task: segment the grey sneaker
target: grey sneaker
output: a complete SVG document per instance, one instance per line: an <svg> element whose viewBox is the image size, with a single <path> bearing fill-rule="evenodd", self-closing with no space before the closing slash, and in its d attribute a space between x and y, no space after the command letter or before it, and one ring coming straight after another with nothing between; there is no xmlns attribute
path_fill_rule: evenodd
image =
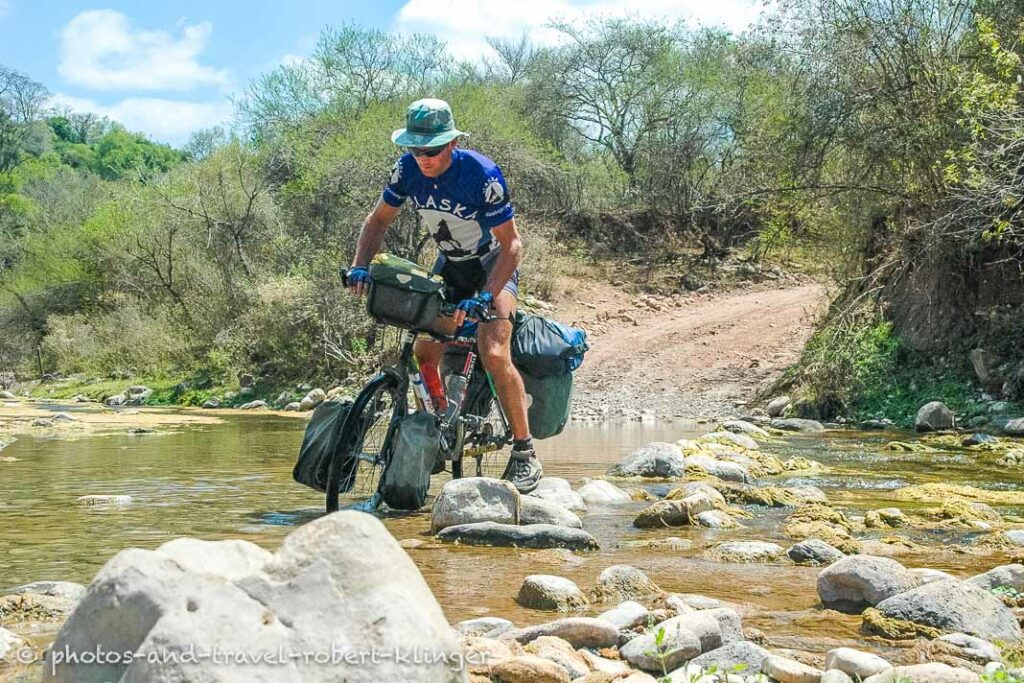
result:
<svg viewBox="0 0 1024 683"><path fill-rule="evenodd" d="M502 476L503 479L511 482L521 494L528 494L536 488L543 475L543 468L535 456L533 448L526 450L513 450L508 464Z"/></svg>

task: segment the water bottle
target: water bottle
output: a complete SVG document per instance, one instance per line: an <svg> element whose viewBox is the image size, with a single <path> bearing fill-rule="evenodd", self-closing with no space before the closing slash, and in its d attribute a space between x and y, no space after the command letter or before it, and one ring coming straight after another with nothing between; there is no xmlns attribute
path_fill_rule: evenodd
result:
<svg viewBox="0 0 1024 683"><path fill-rule="evenodd" d="M429 393L426 388L419 372L413 372L410 378L415 394L422 402L424 410L431 414L435 414L433 402Z"/></svg>
<svg viewBox="0 0 1024 683"><path fill-rule="evenodd" d="M446 379L447 411L446 409L445 420L450 423L456 418L464 400L469 380L468 376L459 372L452 372Z"/></svg>

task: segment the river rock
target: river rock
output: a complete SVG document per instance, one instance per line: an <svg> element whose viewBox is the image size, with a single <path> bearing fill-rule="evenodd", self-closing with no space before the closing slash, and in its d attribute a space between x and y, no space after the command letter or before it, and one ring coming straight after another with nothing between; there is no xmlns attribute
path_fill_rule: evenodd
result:
<svg viewBox="0 0 1024 683"><path fill-rule="evenodd" d="M999 438L983 433L974 433L962 440L960 444L966 447L983 445L986 444L996 444L1000 442Z"/></svg>
<svg viewBox="0 0 1024 683"><path fill-rule="evenodd" d="M665 479L681 478L685 476L685 459L682 451L677 445L663 442L652 442L642 446L607 471L608 476L622 477L667 478Z"/></svg>
<svg viewBox="0 0 1024 683"><path fill-rule="evenodd" d="M769 417L780 417L784 412L786 407L790 404L791 400L789 396L781 396L772 400L767 406L766 410Z"/></svg>
<svg viewBox="0 0 1024 683"><path fill-rule="evenodd" d="M572 680L565 670L556 663L535 655L526 654L513 657L494 663L490 669L490 679L503 683L568 683Z"/></svg>
<svg viewBox="0 0 1024 683"><path fill-rule="evenodd" d="M459 622L452 627L465 637L474 637L495 638L502 634L515 628L514 623L504 618L494 617L480 617Z"/></svg>
<svg viewBox="0 0 1024 683"><path fill-rule="evenodd" d="M714 546L704 553L704 557L712 561L750 563L771 561L782 555L784 551L782 547L774 543L754 541L728 541Z"/></svg>
<svg viewBox="0 0 1024 683"><path fill-rule="evenodd" d="M659 625L656 632L646 633L631 640L619 648L619 655L634 666L649 671L673 670L701 653L701 644L698 636L678 623L673 618ZM656 639L659 632L663 633L662 643L658 646Z"/></svg>
<svg viewBox="0 0 1024 683"><path fill-rule="evenodd" d="M565 640L577 648L601 648L617 646L619 638L619 630L609 622L590 617L569 617L547 623L509 631L501 635L501 639L509 639L525 644L542 636L554 636Z"/></svg>
<svg viewBox="0 0 1024 683"><path fill-rule="evenodd" d="M447 527L437 534L437 539L442 542L479 546L512 547L537 549L552 548L566 548L572 550L597 550L599 546L595 538L584 530L552 525L537 524L525 526L518 526L493 522L480 522Z"/></svg>
<svg viewBox="0 0 1024 683"><path fill-rule="evenodd" d="M940 401L933 401L926 404L920 408L915 418L914 427L917 432L927 432L951 430L954 426L955 421L954 414L945 404Z"/></svg>
<svg viewBox="0 0 1024 683"><path fill-rule="evenodd" d="M751 437L768 438L769 434L762 428L750 422L743 420L729 420L722 423L721 429L737 434L744 434Z"/></svg>
<svg viewBox="0 0 1024 683"><path fill-rule="evenodd" d="M896 561L888 558L865 555L854 555L843 558L822 571L817 578L817 590L823 605L827 608L856 613L868 606L874 606L888 598L920 586L920 579Z"/></svg>
<svg viewBox="0 0 1024 683"><path fill-rule="evenodd" d="M716 504L712 497L699 491L680 499L658 501L641 511L634 520L633 525L639 528L656 528L687 525L695 523L697 515L708 510L716 509Z"/></svg>
<svg viewBox="0 0 1024 683"><path fill-rule="evenodd" d="M315 388L306 394L300 402L299 411L307 411L312 410L326 399L326 394L322 388Z"/></svg>
<svg viewBox="0 0 1024 683"><path fill-rule="evenodd" d="M266 401L262 400L255 400L250 402L245 403L239 406L239 410L251 410L264 409L268 407Z"/></svg>
<svg viewBox="0 0 1024 683"><path fill-rule="evenodd" d="M32 426L41 427L54 427L54 421L49 418L44 418L40 417L33 420L31 423Z"/></svg>
<svg viewBox="0 0 1024 683"><path fill-rule="evenodd" d="M708 455L700 454L687 456L686 465L699 467L710 475L726 481L745 483L753 482L753 478L747 470L737 463L719 460Z"/></svg>
<svg viewBox="0 0 1024 683"><path fill-rule="evenodd" d="M822 565L829 565L845 557L845 553L818 539L808 539L792 545L785 553L795 564Z"/></svg>
<svg viewBox="0 0 1024 683"><path fill-rule="evenodd" d="M554 502L530 495L520 496L521 508L520 523L525 525L538 524L547 524L579 529L583 527L582 523L579 517L569 510Z"/></svg>
<svg viewBox="0 0 1024 683"><path fill-rule="evenodd" d="M1018 529L1013 530L1007 530L1003 532L1003 536L1014 545L1019 546L1024 546L1024 530Z"/></svg>
<svg viewBox="0 0 1024 683"><path fill-rule="evenodd" d="M545 500L556 503L573 512L586 511L587 507L585 503L578 493L572 490L571 486L567 480L555 477L543 477L539 482L536 488L529 495Z"/></svg>
<svg viewBox="0 0 1024 683"><path fill-rule="evenodd" d="M877 604L877 609L886 617L926 625L946 632L960 632L991 640L1001 640L1013 643L1019 642L1024 635L1012 612L993 594L977 586L964 582L947 580L930 583L890 597Z"/></svg>
<svg viewBox="0 0 1024 683"><path fill-rule="evenodd" d="M866 527L873 528L899 528L908 525L909 521L902 511L894 507L867 511L864 522Z"/></svg>
<svg viewBox="0 0 1024 683"><path fill-rule="evenodd" d="M289 534L271 560L250 576L232 580L191 571L158 552L130 548L117 554L98 573L84 599L61 630L53 647L77 652L134 650L140 655L127 664L65 664L52 675L46 669L43 680L89 683L103 681L167 681L226 680L224 665L208 660L151 661L146 655L164 650L180 652L192 647L203 653L213 647L232 652L330 652L330 643L343 643L348 651L417 650L436 653L448 660L407 663L392 659L345 668L345 679L351 683L414 679L444 683L462 678L451 666L461 652L461 646L417 568L379 520L362 512L340 511L307 523ZM338 665L303 664L301 668L266 665L246 666L243 679L255 683L338 680Z"/></svg>
<svg viewBox="0 0 1024 683"><path fill-rule="evenodd" d="M630 600L626 600L614 608L600 614L597 618L608 622L614 625L620 630L627 630L635 627L644 624L649 617L650 612L644 605L638 602Z"/></svg>
<svg viewBox="0 0 1024 683"><path fill-rule="evenodd" d="M563 669L570 679L575 680L587 675L591 670L587 662L567 641L551 636L544 636L528 643L525 648L528 653L533 654L553 662Z"/></svg>
<svg viewBox="0 0 1024 683"><path fill-rule="evenodd" d="M187 571L199 575L230 580L235 580L252 575L273 559L273 554L251 542L240 540L209 541L191 538L179 538L162 544L155 552L172 559Z"/></svg>
<svg viewBox="0 0 1024 683"><path fill-rule="evenodd" d="M792 659L775 655L771 655L762 662L761 672L782 683L819 683L823 673L822 671Z"/></svg>
<svg viewBox="0 0 1024 683"><path fill-rule="evenodd" d="M79 583L64 581L36 581L31 583L20 585L10 590L10 594L36 594L57 597L66 599L76 605L85 595L87 590L85 586Z"/></svg>
<svg viewBox="0 0 1024 683"><path fill-rule="evenodd" d="M791 431L805 433L820 433L824 431L824 426L819 422L814 420L797 418L787 418L785 419L773 419L771 423L771 427L785 431Z"/></svg>
<svg viewBox="0 0 1024 683"><path fill-rule="evenodd" d="M743 449L750 450L759 450L760 446L754 439L747 435L742 433L736 433L729 430L719 431L706 434L700 437L700 440L724 444L732 446L737 446Z"/></svg>
<svg viewBox="0 0 1024 683"><path fill-rule="evenodd" d="M957 578L945 572L929 568L912 568L908 570L919 578L922 585L924 584L942 580L958 580Z"/></svg>
<svg viewBox="0 0 1024 683"><path fill-rule="evenodd" d="M1024 437L1024 417L1008 420L1002 427L1002 433L1008 436Z"/></svg>
<svg viewBox="0 0 1024 683"><path fill-rule="evenodd" d="M690 664L694 666L699 666L706 669L715 666L719 672L727 672L735 670L739 666L744 667L740 673L744 675L760 672L764 659L771 655L769 651L751 642L737 640L704 653L692 660Z"/></svg>
<svg viewBox="0 0 1024 683"><path fill-rule="evenodd" d="M583 608L587 605L588 601L576 584L570 580L562 577L547 575L529 575L524 580L516 597L516 602L527 608L550 611L571 611Z"/></svg>
<svg viewBox="0 0 1024 683"><path fill-rule="evenodd" d="M1001 586L1007 586L1018 592L1024 593L1024 565L1015 563L996 567L988 571L965 580L965 582L989 591Z"/></svg>
<svg viewBox="0 0 1024 683"><path fill-rule="evenodd" d="M633 671L626 662L615 659L609 659L592 653L584 648L577 651L590 667L595 678L588 681L584 678L582 683L604 683L609 680L619 683L621 677L627 675ZM603 679L597 678L597 674L606 674L609 678Z"/></svg>
<svg viewBox="0 0 1024 683"><path fill-rule="evenodd" d="M855 678L862 680L868 677L892 668L892 664L877 655L846 647L841 647L829 651L825 657L825 669L838 669Z"/></svg>
<svg viewBox="0 0 1024 683"><path fill-rule="evenodd" d="M209 399L202 404L202 408L207 409L215 409L220 407L220 401L217 399Z"/></svg>
<svg viewBox="0 0 1024 683"><path fill-rule="evenodd" d="M982 663L995 662L1002 662L1002 657L998 649L992 642L963 633L954 633L941 636L937 640L949 643L958 648L961 657Z"/></svg>
<svg viewBox="0 0 1024 683"><path fill-rule="evenodd" d="M955 668L943 663L933 662L932 663L920 664L909 666L898 666L866 679L863 683L979 683L980 679L978 675L966 669Z"/></svg>
<svg viewBox="0 0 1024 683"><path fill-rule="evenodd" d="M449 480L435 498L431 513L431 531L435 534L448 527L489 521L504 524L516 525L521 522L522 510L521 495L510 482L484 477L469 477Z"/></svg>
<svg viewBox="0 0 1024 683"><path fill-rule="evenodd" d="M126 397L122 394L115 395L109 396L104 399L104 404L110 407L123 406L127 401Z"/></svg>
<svg viewBox="0 0 1024 683"><path fill-rule="evenodd" d="M640 570L628 565L613 565L602 571L597 578L597 582L591 593L593 600L638 600L662 594L662 590Z"/></svg>
<svg viewBox="0 0 1024 683"><path fill-rule="evenodd" d="M598 479L594 479L588 481L576 491L586 504L590 505L595 504L614 504L630 502L632 499L629 493L607 481Z"/></svg>
<svg viewBox="0 0 1024 683"><path fill-rule="evenodd" d="M824 671L820 680L820 683L854 683L853 679L847 674L837 669L830 669Z"/></svg>
<svg viewBox="0 0 1024 683"><path fill-rule="evenodd" d="M665 600L667 605L669 600L677 601L691 610L706 610L722 608L723 604L720 600L697 594L676 594Z"/></svg>
<svg viewBox="0 0 1024 683"><path fill-rule="evenodd" d="M818 502L828 504L829 502L828 498L823 490L814 486L807 485L803 486L789 487L783 490L794 496L801 502Z"/></svg>
<svg viewBox="0 0 1024 683"><path fill-rule="evenodd" d="M712 529L732 529L740 526L727 512L720 510L709 510L698 514L695 521L697 526Z"/></svg>
<svg viewBox="0 0 1024 683"><path fill-rule="evenodd" d="M7 390L0 390L0 399L5 400L16 400L17 396L13 393Z"/></svg>

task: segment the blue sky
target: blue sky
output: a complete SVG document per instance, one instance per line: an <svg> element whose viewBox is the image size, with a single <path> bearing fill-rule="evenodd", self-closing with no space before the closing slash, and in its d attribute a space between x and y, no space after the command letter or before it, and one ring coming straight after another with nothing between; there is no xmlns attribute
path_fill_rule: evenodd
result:
<svg viewBox="0 0 1024 683"><path fill-rule="evenodd" d="M230 95L240 93L252 79L287 60L309 55L322 27L350 22L391 31L432 33L445 39L456 56L474 59L487 54L486 36L516 37L526 30L539 43L554 39L542 26L552 17L576 19L594 15L621 15L625 10L617 0L516 0L510 4L487 0L379 0L372 2L313 0L181 0L158 3L58 0L0 0L0 64L17 69L48 86L55 106L97 111L161 141L182 145L193 131L230 120ZM638 16L699 21L740 30L755 19L761 7L752 0L631 0L627 11Z"/></svg>

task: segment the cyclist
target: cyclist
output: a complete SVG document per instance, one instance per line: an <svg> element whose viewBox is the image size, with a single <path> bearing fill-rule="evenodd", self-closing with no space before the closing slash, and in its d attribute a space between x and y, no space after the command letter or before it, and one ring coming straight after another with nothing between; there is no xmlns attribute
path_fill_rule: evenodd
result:
<svg viewBox="0 0 1024 683"><path fill-rule="evenodd" d="M458 139L465 134L457 129L448 103L438 99L421 99L408 106L405 128L394 131L391 141L407 150L394 165L384 192L362 225L356 252L347 276L352 292L364 295L370 279L367 266L382 244L383 236L405 201L410 197L422 221L436 241L440 252L432 270L441 276L458 304L449 332L460 326L467 332L474 324L474 313L492 310L495 320L479 324L478 347L485 367L492 377L499 400L511 426L514 441L510 460L503 476L525 494L535 489L542 475L529 430L523 380L510 361L511 319L516 307L518 291L518 271L523 249L507 187L499 167L484 155L457 147ZM429 339L418 340L414 351L420 365L439 367L445 346Z"/></svg>

